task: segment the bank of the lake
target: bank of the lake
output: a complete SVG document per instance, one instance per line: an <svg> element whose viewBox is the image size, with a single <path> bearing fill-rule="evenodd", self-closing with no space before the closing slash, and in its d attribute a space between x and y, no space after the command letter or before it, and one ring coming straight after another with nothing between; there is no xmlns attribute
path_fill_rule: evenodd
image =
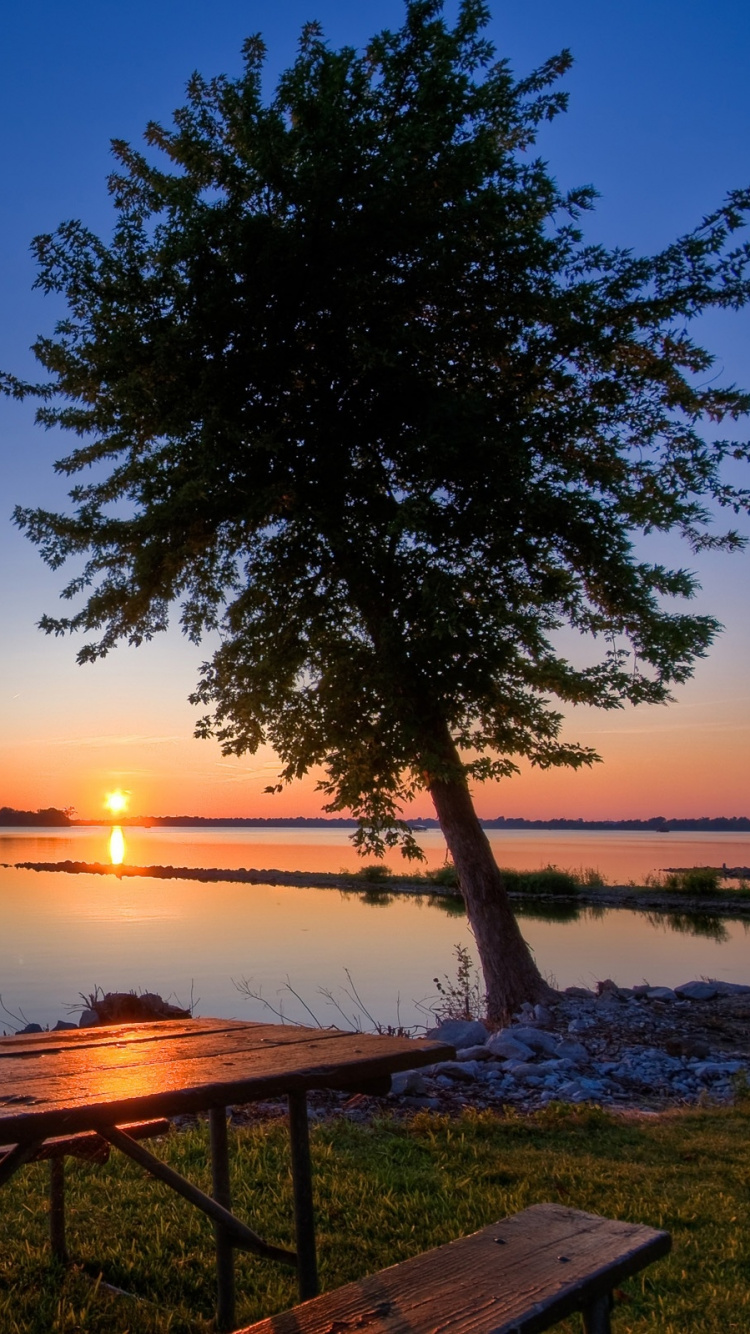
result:
<svg viewBox="0 0 750 1334"><path fill-rule="evenodd" d="M461 912L463 900L459 890L427 875L380 874L381 868L376 866L358 874L321 872L285 871L274 868L230 868L118 864L67 860L60 862L16 862L16 869L77 875L82 874L123 878L173 879L206 883L217 882L341 890L384 899L391 895L430 896L453 902ZM551 916L569 913L577 907L622 908L638 911L720 918L727 917L750 918L750 890L743 883L735 889L724 887L698 895L679 889L670 890L659 885L590 885L584 881L568 892L563 889L552 893L508 890L514 905L548 908Z"/></svg>

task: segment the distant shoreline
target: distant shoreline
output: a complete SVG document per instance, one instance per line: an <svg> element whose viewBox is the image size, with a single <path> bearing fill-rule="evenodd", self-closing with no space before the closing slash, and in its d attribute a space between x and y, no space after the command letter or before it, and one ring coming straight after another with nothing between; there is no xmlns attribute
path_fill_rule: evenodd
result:
<svg viewBox="0 0 750 1334"><path fill-rule="evenodd" d="M357 820L342 817L208 817L182 815L174 816L123 816L107 819L74 819L64 811L53 808L33 812L0 807L0 827L69 828L110 826L114 824L130 828L180 828L357 829ZM515 831L527 830L629 832L681 833L686 832L717 833L750 833L750 816L728 816L687 818L658 816L645 819L623 819L597 820L558 818L542 820L500 816L479 820L484 829ZM439 822L433 817L414 818L405 821L415 831L440 830Z"/></svg>

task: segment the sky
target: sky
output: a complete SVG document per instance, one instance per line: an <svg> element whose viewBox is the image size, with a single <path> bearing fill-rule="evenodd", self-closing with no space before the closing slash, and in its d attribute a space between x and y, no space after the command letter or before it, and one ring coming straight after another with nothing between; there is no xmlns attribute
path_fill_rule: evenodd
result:
<svg viewBox="0 0 750 1334"><path fill-rule="evenodd" d="M61 307L35 290L30 238L74 217L106 237L112 220L106 188L111 137L137 142L148 119L169 120L191 72L237 74L243 37L260 31L268 42L267 89L291 59L302 23L317 17L333 45L362 45L373 32L402 21L399 0L360 5L344 0L130 0L127 6L108 0L36 0L35 5L6 7L0 58L0 369L34 379L33 340L63 314ZM34 547L9 523L13 504L65 507L65 485L51 467L71 442L34 425L34 406L0 401L0 804L24 808L73 806L83 819L100 815L105 792L116 786L130 792L132 812L240 816L317 815L321 808L313 776L274 797L262 794L279 766L270 750L244 760L223 758L215 743L193 740L194 712L186 701L207 650L190 646L175 629L138 649L121 648L95 666L78 667L75 641L46 638L35 626L43 612L55 612L63 577L46 569ZM541 135L539 149L563 186L593 183L601 195L587 235L604 243L652 253L692 227L733 188L750 184L750 103L747 97L750 20L740 0L636 0L609 6L598 0L494 0L490 34L520 76L566 45L576 61L566 82L571 108ZM703 587L694 606L719 617L725 632L670 707L569 712L564 734L598 750L604 762L590 771L531 772L475 790L479 814L597 818L750 813L746 774L750 724L748 585L750 554L693 556L674 545L665 554L699 572ZM716 356L715 372L722 381L750 385L750 311L704 319L697 333ZM426 796L416 808L431 814Z"/></svg>

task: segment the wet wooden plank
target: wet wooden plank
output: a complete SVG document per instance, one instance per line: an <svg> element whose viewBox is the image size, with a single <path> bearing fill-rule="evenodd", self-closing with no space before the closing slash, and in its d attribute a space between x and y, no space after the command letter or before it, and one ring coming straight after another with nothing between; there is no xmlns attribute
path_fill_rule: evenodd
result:
<svg viewBox="0 0 750 1334"><path fill-rule="evenodd" d="M184 1039L194 1041L211 1034L239 1031L249 1034L254 1033L259 1040L290 1041L298 1040L297 1035L310 1033L309 1027L208 1018L192 1020L168 1020L143 1023L136 1022L87 1028L14 1035L0 1038L0 1073L3 1059L31 1055L40 1055L48 1051L52 1051L102 1047L124 1041L138 1043Z"/></svg>
<svg viewBox="0 0 750 1334"><path fill-rule="evenodd" d="M18 1142L158 1116L171 1115L279 1095L301 1088L348 1087L453 1055L452 1049L444 1044L366 1034L347 1034L335 1030L291 1029L274 1025L239 1025L224 1031L189 1033L171 1040L129 1041L125 1037L90 1047L62 1043L20 1060L0 1059L0 1136L9 1142Z"/></svg>
<svg viewBox="0 0 750 1334"><path fill-rule="evenodd" d="M608 1220L553 1204L540 1204L475 1233L246 1328L241 1334L366 1334L485 1334L538 1334L576 1311L586 1307L650 1263L669 1252L670 1235L642 1225Z"/></svg>

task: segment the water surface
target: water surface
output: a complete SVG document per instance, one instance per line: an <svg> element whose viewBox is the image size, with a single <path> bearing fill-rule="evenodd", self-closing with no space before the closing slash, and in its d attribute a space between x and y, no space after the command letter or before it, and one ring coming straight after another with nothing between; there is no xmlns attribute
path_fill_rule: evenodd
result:
<svg viewBox="0 0 750 1334"><path fill-rule="evenodd" d="M475 949L464 915L450 901L300 888L104 877L0 868L0 993L9 1009L43 1024L66 1016L66 1008L97 986L105 990L150 989L196 1005L197 1014L255 1019L269 1016L261 1001L247 999L233 984L243 978L291 1018L304 1021L306 1011L287 987L287 981L324 1024L346 1022L321 989L332 991L350 1023L363 1015L347 995L347 969L370 1014L382 1024L427 1022L426 1008L436 999L435 976L455 975L455 945ZM743 922L675 919L627 911L556 908L557 920L546 920L534 906L521 915L521 926L543 973L558 985L588 985L607 976L626 986L644 981L674 985L703 975L750 983L750 932ZM124 830L126 859L134 863L237 867L262 865L261 852L279 869L333 869L357 863L348 853L346 831L228 830ZM0 861L107 860L110 828L66 831L3 831L0 835ZM620 839L642 836L532 836L503 833L500 860L517 865L596 865L592 852L616 858ZM746 863L749 847L728 835L701 842L694 836L645 836L648 846L631 849L631 855L653 857L653 840L691 850L690 858L672 864L706 863L711 844L726 851L718 860ZM432 832L423 837L439 863L442 853ZM317 864L306 859L308 848L320 855Z"/></svg>

